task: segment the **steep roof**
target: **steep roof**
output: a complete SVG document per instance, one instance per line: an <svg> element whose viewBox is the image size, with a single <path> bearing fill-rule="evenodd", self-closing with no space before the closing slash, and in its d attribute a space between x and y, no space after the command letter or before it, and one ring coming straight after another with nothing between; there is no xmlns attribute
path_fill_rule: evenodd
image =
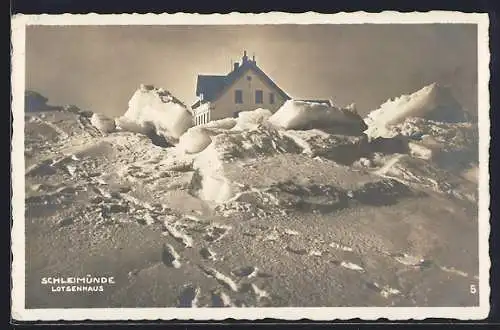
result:
<svg viewBox="0 0 500 330"><path fill-rule="evenodd" d="M224 87L226 82L226 76L216 75L198 75L196 94L198 97L203 92L203 99L211 102Z"/></svg>
<svg viewBox="0 0 500 330"><path fill-rule="evenodd" d="M203 92L203 101L207 101L211 102L216 100L222 95L241 77L249 70L253 70L260 78L274 89L286 100L291 98L280 88L274 83L274 81L261 70L254 61L244 61L237 69L231 71L227 76L217 75L198 75L196 94L198 97ZM196 107L203 103L198 101L192 107Z"/></svg>

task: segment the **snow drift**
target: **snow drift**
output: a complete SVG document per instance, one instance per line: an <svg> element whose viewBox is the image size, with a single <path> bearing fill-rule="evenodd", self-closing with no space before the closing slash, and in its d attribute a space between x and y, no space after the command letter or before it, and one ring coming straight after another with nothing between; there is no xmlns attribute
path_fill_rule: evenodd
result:
<svg viewBox="0 0 500 330"><path fill-rule="evenodd" d="M329 128L337 128L341 129L343 133L347 133L355 135L361 134L367 128L361 117L356 113L355 108L351 106L344 109L338 108L324 103L309 101L287 100L280 109L269 118L269 122L276 126L286 129L296 129Z"/></svg>
<svg viewBox="0 0 500 330"><path fill-rule="evenodd" d="M200 125L197 127L201 127L213 129L227 129L227 130L231 129L237 124L236 119L230 117L228 118L221 119L219 120L211 121L205 124Z"/></svg>
<svg viewBox="0 0 500 330"><path fill-rule="evenodd" d="M468 122L458 123L453 123L437 122L423 118L413 117L409 117L402 122L388 127L384 129L384 137L380 137L372 138L370 144L372 148L381 151L385 151L380 148L383 144L387 152L395 152L408 153L414 157L430 160L440 167L450 170L461 170L478 163L479 132L476 124Z"/></svg>
<svg viewBox="0 0 500 330"><path fill-rule="evenodd" d="M179 139L178 149L184 152L189 154L193 154L198 153L204 150L212 141L209 133L206 128L201 127L197 126L198 127L193 127L187 130Z"/></svg>
<svg viewBox="0 0 500 330"><path fill-rule="evenodd" d="M217 147L212 143L195 157L193 164L193 167L196 171L196 175L193 179L193 189L195 194L200 198L204 200L217 202L218 203L224 202L232 197L233 193L231 182L225 177L222 156L220 152L218 152Z"/></svg>
<svg viewBox="0 0 500 330"><path fill-rule="evenodd" d="M197 129L191 129L181 137L179 147L194 153L198 152L194 159L193 166L196 171L196 175L193 180L192 189L193 194L204 200L222 203L232 198L238 189L224 174L225 163L282 153L300 153L301 149L292 139L287 137L281 132L270 127L262 126L255 130L248 131L226 130L216 133L206 128L200 128L207 137L196 136ZM211 142L203 149L205 137L211 138Z"/></svg>
<svg viewBox="0 0 500 330"><path fill-rule="evenodd" d="M470 115L463 109L453 96L449 89L440 85L433 83L410 95L403 95L393 100L389 100L382 104L379 109L373 111L364 119L369 128L365 132L370 138L385 137L392 137L391 126L399 124L403 122L408 118L417 117L439 122L446 122L451 123L464 122L470 119Z"/></svg>
<svg viewBox="0 0 500 330"><path fill-rule="evenodd" d="M272 116L272 112L267 109L259 108L252 111L243 111L239 113L236 121L235 130L250 130L257 129L260 125L264 123Z"/></svg>
<svg viewBox="0 0 500 330"><path fill-rule="evenodd" d="M350 164L364 155L367 150L367 141L366 136L354 136L330 134L317 129L310 130L289 130L283 133L286 136L290 138L299 146L303 149L302 153L309 155L310 157L314 157L318 156L333 160L342 164Z"/></svg>
<svg viewBox="0 0 500 330"><path fill-rule="evenodd" d="M189 128L179 139L179 143L177 147L180 151L190 154L198 153L204 150L213 140L217 140L218 147L221 152L235 156L253 155L261 152L265 153L278 146L283 138L290 142L290 139L283 137L267 124L267 120L272 114L269 110L265 109L255 109L257 110L241 112L238 118L226 118ZM275 142L275 147L271 144Z"/></svg>
<svg viewBox="0 0 500 330"><path fill-rule="evenodd" d="M94 113L91 118L90 120L91 124L95 127L100 131L104 133L107 133L115 131L115 121L112 119L102 114Z"/></svg>
<svg viewBox="0 0 500 330"><path fill-rule="evenodd" d="M178 139L186 130L192 126L192 116L187 107L170 93L163 89L148 85L142 85L134 94L130 100L127 112L121 117L116 119L118 126L124 130L129 130L143 133L150 127L154 127L157 134L167 139Z"/></svg>

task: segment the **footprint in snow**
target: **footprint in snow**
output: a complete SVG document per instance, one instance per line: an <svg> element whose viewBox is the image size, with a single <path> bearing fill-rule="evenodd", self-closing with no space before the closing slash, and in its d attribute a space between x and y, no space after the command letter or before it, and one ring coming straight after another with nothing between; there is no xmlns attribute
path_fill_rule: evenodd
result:
<svg viewBox="0 0 500 330"><path fill-rule="evenodd" d="M200 269L209 277L215 278L222 286L235 292L239 292L239 288L237 284L229 277L220 272L213 268L208 267L201 265L199 265Z"/></svg>
<svg viewBox="0 0 500 330"><path fill-rule="evenodd" d="M295 248L287 245L286 250L292 253L300 255L304 255L308 254L307 250L304 248Z"/></svg>
<svg viewBox="0 0 500 330"><path fill-rule="evenodd" d="M383 297L385 298L389 298L391 296L397 295L401 294L401 291L397 289L391 287L387 285L383 286L380 285L376 282L367 282L365 283L367 287L368 288L378 293Z"/></svg>
<svg viewBox="0 0 500 330"><path fill-rule="evenodd" d="M364 269L360 266L354 263L342 261L340 264L340 266L345 268L348 269L360 272L364 272Z"/></svg>
<svg viewBox="0 0 500 330"><path fill-rule="evenodd" d="M214 243L220 240L225 236L226 236L231 228L231 227L227 226L217 225L213 225L207 229L206 233L203 238L207 241Z"/></svg>
<svg viewBox="0 0 500 330"><path fill-rule="evenodd" d="M163 234L168 234L172 236L174 238L182 243L183 243L186 248L191 248L193 245L193 238L177 228L177 223L172 225L169 220L165 220L163 224L165 230Z"/></svg>
<svg viewBox="0 0 500 330"><path fill-rule="evenodd" d="M162 251L162 261L165 265L169 267L180 268L181 264L179 260L181 258L180 257L175 250L170 244L163 244Z"/></svg>
<svg viewBox="0 0 500 330"><path fill-rule="evenodd" d="M59 228L71 225L74 223L74 218L68 218L70 217L62 219L57 223L57 227L59 227Z"/></svg>
<svg viewBox="0 0 500 330"><path fill-rule="evenodd" d="M243 286L245 292L249 292L255 299L258 307L263 305L268 306L272 305L271 304L271 298L270 294L266 291L260 288L255 284L254 283L248 284L250 283L245 283Z"/></svg>
<svg viewBox="0 0 500 330"><path fill-rule="evenodd" d="M422 258L414 256L404 253L399 253L392 255L395 260L404 265L409 266L420 266L425 260Z"/></svg>
<svg viewBox="0 0 500 330"><path fill-rule="evenodd" d="M189 308L198 307L198 299L200 291L199 287L196 287L190 284L189 285L185 285L181 291L181 292L178 299L179 299L178 307L187 307Z"/></svg>
<svg viewBox="0 0 500 330"><path fill-rule="evenodd" d="M250 278L258 276L259 272L258 268L253 266L246 266L234 270L233 269L232 274L238 277L245 277Z"/></svg>
<svg viewBox="0 0 500 330"><path fill-rule="evenodd" d="M203 247L205 248L200 249L200 254L204 259L211 260L216 260L215 256L216 256L215 252L211 251L209 248Z"/></svg>
<svg viewBox="0 0 500 330"><path fill-rule="evenodd" d="M221 290L213 290L211 294L212 307L230 307L234 306L229 296Z"/></svg>

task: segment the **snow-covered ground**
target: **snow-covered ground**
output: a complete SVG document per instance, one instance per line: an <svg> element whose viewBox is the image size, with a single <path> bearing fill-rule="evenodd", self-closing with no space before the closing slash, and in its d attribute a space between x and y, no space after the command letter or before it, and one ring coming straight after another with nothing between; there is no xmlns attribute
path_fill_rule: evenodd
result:
<svg viewBox="0 0 500 330"><path fill-rule="evenodd" d="M352 130L352 135L334 130L340 118L357 118L353 110L338 110L330 127L317 119L324 115L304 116L304 104L290 103L271 116L265 110L243 113L238 117L190 128L188 110L166 91L144 86L134 95L127 113L117 121L118 130L98 129L94 126L109 122L106 118L78 111L48 111L25 114L27 307L126 307L379 306L470 306L478 304L478 296L469 294L469 286L477 283L478 268L477 213L477 160L474 156L474 124L462 123L445 124L435 120L402 118L396 123L418 127L419 138L410 133L412 146L405 152L380 151L366 136ZM39 279L48 274L84 276L89 273L114 276L116 284L100 295L50 294ZM146 121L171 143L160 148L140 129ZM453 166L435 155L434 149L463 156L462 166ZM173 114L174 124L164 120L164 113ZM130 127L120 124L125 117ZM286 123L301 123L289 128Z"/></svg>

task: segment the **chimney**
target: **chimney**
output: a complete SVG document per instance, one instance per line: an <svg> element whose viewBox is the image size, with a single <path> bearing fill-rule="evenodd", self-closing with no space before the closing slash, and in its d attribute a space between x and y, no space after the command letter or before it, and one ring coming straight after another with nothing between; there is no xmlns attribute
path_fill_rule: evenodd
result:
<svg viewBox="0 0 500 330"><path fill-rule="evenodd" d="M242 58L242 63L246 63L248 60L247 54L246 50L244 50L244 54Z"/></svg>
<svg viewBox="0 0 500 330"><path fill-rule="evenodd" d="M254 53L252 56L252 60L254 64L256 64L255 55Z"/></svg>
<svg viewBox="0 0 500 330"><path fill-rule="evenodd" d="M233 71L236 71L239 67L239 63L237 62L235 62L233 66Z"/></svg>

